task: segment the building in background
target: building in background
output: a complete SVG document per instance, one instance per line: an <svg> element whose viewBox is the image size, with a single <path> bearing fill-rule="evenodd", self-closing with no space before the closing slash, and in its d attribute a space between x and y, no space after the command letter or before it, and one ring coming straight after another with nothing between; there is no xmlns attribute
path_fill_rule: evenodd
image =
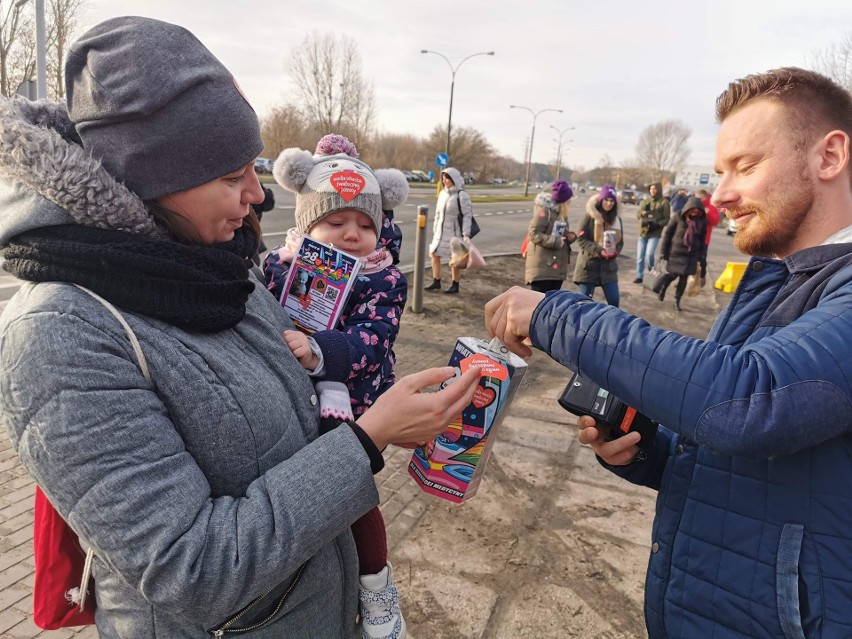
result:
<svg viewBox="0 0 852 639"><path fill-rule="evenodd" d="M722 177L715 171L713 166L687 166L677 173L674 185L680 187L684 187L692 191L699 189L703 189L712 193L718 185Z"/></svg>

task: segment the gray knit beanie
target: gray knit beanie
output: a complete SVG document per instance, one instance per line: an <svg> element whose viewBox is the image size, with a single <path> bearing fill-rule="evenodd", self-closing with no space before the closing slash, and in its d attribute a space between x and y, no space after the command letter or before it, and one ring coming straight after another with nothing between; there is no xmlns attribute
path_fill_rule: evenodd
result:
<svg viewBox="0 0 852 639"><path fill-rule="evenodd" d="M406 201L410 190L403 174L395 169L380 169L374 172L367 164L357 158L357 150L346 138L333 134L324 137L317 146L317 155L297 148L284 149L274 164L273 174L280 185L296 194L295 220L298 230L304 233L330 214L346 209L359 210L371 218L378 237L383 225L383 210L392 210Z"/></svg>
<svg viewBox="0 0 852 639"><path fill-rule="evenodd" d="M149 18L127 16L107 20L89 30L70 49L65 69L68 112L86 148L113 175L143 199L151 199L204 184L246 166L259 154L263 147L257 117L230 73L194 35L182 27Z"/></svg>

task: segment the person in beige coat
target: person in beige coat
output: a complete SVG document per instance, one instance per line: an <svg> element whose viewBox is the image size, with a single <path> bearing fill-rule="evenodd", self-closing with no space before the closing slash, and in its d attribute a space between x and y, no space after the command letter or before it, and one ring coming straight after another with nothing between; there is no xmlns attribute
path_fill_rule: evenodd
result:
<svg viewBox="0 0 852 639"><path fill-rule="evenodd" d="M543 192L538 194L535 199L533 216L528 229L527 246L525 257L525 282L533 291L546 292L560 289L567 275L571 253L570 244L576 239L576 235L568 229L567 213L569 201L573 195L571 188L565 181L560 180L553 183L550 194Z"/></svg>

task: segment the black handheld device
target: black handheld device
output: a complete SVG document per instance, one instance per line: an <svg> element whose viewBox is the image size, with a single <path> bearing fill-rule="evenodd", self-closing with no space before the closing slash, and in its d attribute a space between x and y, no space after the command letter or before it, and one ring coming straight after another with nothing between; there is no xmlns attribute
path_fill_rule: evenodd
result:
<svg viewBox="0 0 852 639"><path fill-rule="evenodd" d="M618 438L629 432L638 431L641 437L638 447L646 451L651 447L657 428L657 423L627 405L602 387L572 371L572 375L567 385L560 395L558 402L567 411L579 416L588 415L609 426L611 439Z"/></svg>

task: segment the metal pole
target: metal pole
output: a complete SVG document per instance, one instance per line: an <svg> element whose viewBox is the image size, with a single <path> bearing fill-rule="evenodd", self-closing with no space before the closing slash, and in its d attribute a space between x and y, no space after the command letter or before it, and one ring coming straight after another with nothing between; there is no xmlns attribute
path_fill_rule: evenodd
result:
<svg viewBox="0 0 852 639"><path fill-rule="evenodd" d="M36 0L36 24L37 46L37 98L42 99L47 98L46 63L45 3L44 0Z"/></svg>
<svg viewBox="0 0 852 639"><path fill-rule="evenodd" d="M36 0L35 5L36 29L37 78L36 89L36 99L42 99L47 97L46 64L46 39L45 16L45 5L44 0ZM21 7L30 0L18 0L15 4L16 8Z"/></svg>
<svg viewBox="0 0 852 639"><path fill-rule="evenodd" d="M446 61L451 71L452 75L449 112L448 121L446 143L446 153L449 158L450 154L451 126L454 89L454 82L456 73L463 63L470 58L483 55L494 56L494 51L474 53L464 58L454 67L451 61L443 54L437 51L422 49L420 53L425 54L431 53L439 56Z"/></svg>
<svg viewBox="0 0 852 639"><path fill-rule="evenodd" d="M555 180L559 180L561 165L562 152L561 139L560 140L560 144L557 155L557 164Z"/></svg>
<svg viewBox="0 0 852 639"><path fill-rule="evenodd" d="M528 195L529 180L530 174L532 151L534 140L536 118L542 113L550 111L562 113L562 109L554 109L550 108L534 111L529 107L518 105L510 105L510 108L516 108L525 110L531 113L533 117L532 134L530 140L525 182L524 197Z"/></svg>
<svg viewBox="0 0 852 639"><path fill-rule="evenodd" d="M411 304L411 311L418 314L423 312L423 306L422 301L423 295L426 253L426 224L428 212L428 207L424 205L419 205L418 210L417 223L415 229L415 249L413 279L413 292Z"/></svg>
<svg viewBox="0 0 852 639"><path fill-rule="evenodd" d="M559 134L557 160L556 180L560 179L559 178L561 167L563 151L563 139L564 133L575 129L575 127L570 127L561 130L556 127L552 125L548 125L553 129ZM569 140L568 143L572 142L574 140Z"/></svg>
<svg viewBox="0 0 852 639"><path fill-rule="evenodd" d="M538 114L536 113L533 117L533 122L531 135L530 140L528 156L527 162L526 173L524 196L528 195L530 175L531 165L532 152L534 140L535 130L535 122Z"/></svg>
<svg viewBox="0 0 852 639"><path fill-rule="evenodd" d="M451 125L452 119L452 114L454 91L454 87L455 69L452 74L451 89L450 94L449 111L447 131L446 142L446 148L445 152L449 159L450 155Z"/></svg>

